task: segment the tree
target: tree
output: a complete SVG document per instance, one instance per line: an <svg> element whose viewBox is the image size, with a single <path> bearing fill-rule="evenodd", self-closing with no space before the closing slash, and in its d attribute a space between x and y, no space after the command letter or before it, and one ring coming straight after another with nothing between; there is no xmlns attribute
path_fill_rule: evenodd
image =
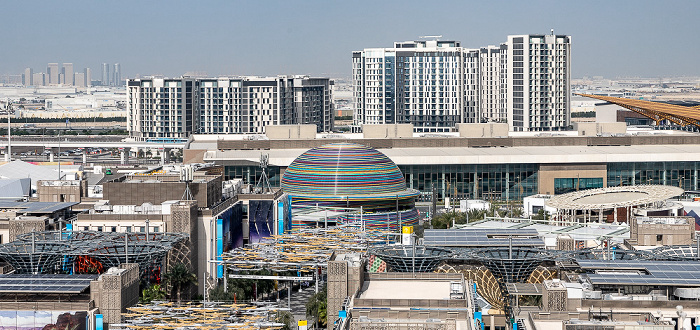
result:
<svg viewBox="0 0 700 330"><path fill-rule="evenodd" d="M293 314L289 311L278 311L278 312L275 318L275 322L281 323L285 325L280 329L283 330L292 330L297 328L294 325L294 318Z"/></svg>
<svg viewBox="0 0 700 330"><path fill-rule="evenodd" d="M325 328L327 324L327 287L328 286L324 285L323 289L317 293L310 297L306 304L306 317L314 316L318 325Z"/></svg>
<svg viewBox="0 0 700 330"><path fill-rule="evenodd" d="M174 292L177 297L178 305L181 301L181 292L190 285L197 285L197 275L193 273L182 263L178 263L171 267L163 276L164 278L171 287L171 299Z"/></svg>
<svg viewBox="0 0 700 330"><path fill-rule="evenodd" d="M532 217L533 220L549 220L549 212L548 212L543 209L539 209L537 214L533 216Z"/></svg>
<svg viewBox="0 0 700 330"><path fill-rule="evenodd" d="M163 290L160 284L154 284L150 285L142 290L140 301L143 304L148 304L155 300L164 300L166 294Z"/></svg>

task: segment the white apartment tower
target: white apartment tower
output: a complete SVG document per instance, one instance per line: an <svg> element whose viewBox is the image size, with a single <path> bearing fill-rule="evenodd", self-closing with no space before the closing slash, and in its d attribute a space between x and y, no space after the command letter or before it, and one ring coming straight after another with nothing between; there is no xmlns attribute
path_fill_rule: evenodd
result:
<svg viewBox="0 0 700 330"><path fill-rule="evenodd" d="M449 132L459 123L508 122L511 130L520 131L540 131L563 130L569 126L570 58L570 36L529 35L525 36L509 36L507 43L475 49L463 48L457 41L425 40L394 43L394 48L371 48L353 52L353 100L355 105L354 120L356 125L369 124L412 123L416 132ZM522 48L514 47L526 47L532 59L523 60ZM531 100L523 101L526 97L521 95L529 95ZM533 110L524 114L524 109Z"/></svg>
<svg viewBox="0 0 700 330"><path fill-rule="evenodd" d="M424 40L420 41L396 42L393 48L372 48L353 52L353 97L356 108L354 118L355 124L413 123L417 131L432 132L445 131L465 120L466 110L464 94L464 78L465 54L459 43L454 41Z"/></svg>
<svg viewBox="0 0 700 330"><path fill-rule="evenodd" d="M570 84L571 68L570 63L571 37L564 35L520 35L508 36L507 47L507 108L509 127L511 131L556 131L566 129L570 124Z"/></svg>
<svg viewBox="0 0 700 330"><path fill-rule="evenodd" d="M276 77L204 78L152 79L128 79L127 84L127 126L132 137L142 140L153 138L184 138L194 133L208 134L265 133L266 125L299 124L315 124L319 131L331 132L334 123L331 90L332 81L327 78L313 78L306 76L280 76Z"/></svg>

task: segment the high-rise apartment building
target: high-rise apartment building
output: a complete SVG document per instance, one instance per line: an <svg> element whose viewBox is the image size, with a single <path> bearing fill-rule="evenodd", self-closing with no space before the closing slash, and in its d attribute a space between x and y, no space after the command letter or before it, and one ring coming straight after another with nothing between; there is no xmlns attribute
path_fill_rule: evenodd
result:
<svg viewBox="0 0 700 330"><path fill-rule="evenodd" d="M47 68L47 73L46 71L48 81L46 83L47 85L58 84L60 83L59 78L59 67L58 63L48 63Z"/></svg>
<svg viewBox="0 0 700 330"><path fill-rule="evenodd" d="M332 81L327 78L313 78L306 76L280 76L270 77L146 79L127 79L127 125L131 136L138 139L161 138L185 138L194 133L211 134L264 133L266 125L297 124L316 124L319 131L331 131L334 123L331 89Z"/></svg>
<svg viewBox="0 0 700 330"><path fill-rule="evenodd" d="M24 86L33 86L33 75L34 73L32 68L27 68L24 70L23 77L23 82L22 82Z"/></svg>
<svg viewBox="0 0 700 330"><path fill-rule="evenodd" d="M115 86L121 86L121 68L120 63L115 63L114 66L113 74L113 78L112 85Z"/></svg>
<svg viewBox="0 0 700 330"><path fill-rule="evenodd" d="M422 41L396 42L393 48L374 48L353 52L353 96L356 107L354 119L357 124L413 123L419 131L437 131L448 130L464 120L466 108L464 102L464 79L465 53L457 41Z"/></svg>
<svg viewBox="0 0 700 330"><path fill-rule="evenodd" d="M546 131L566 129L569 125L570 37L559 35L531 35L527 36L509 36L507 43L475 49L463 48L458 41L425 40L402 42L396 42L392 48L371 48L353 52L353 99L355 106L354 118L355 124L412 123L416 132L443 132L452 130L458 123L508 122L512 131ZM528 39L528 51L532 47L532 59L524 62L521 48L514 51L513 47L522 47L523 42L514 45L514 40ZM527 95L534 99L524 104L522 95Z"/></svg>
<svg viewBox="0 0 700 330"><path fill-rule="evenodd" d="M107 63L102 63L102 73L101 82L103 86L107 86L111 85L110 69L110 65Z"/></svg>
<svg viewBox="0 0 700 330"><path fill-rule="evenodd" d="M564 35L520 35L508 36L507 47L507 82L508 88L507 97L509 125L511 131L553 131L566 129L570 124L570 63L571 37Z"/></svg>
<svg viewBox="0 0 700 330"><path fill-rule="evenodd" d="M74 73L73 64L71 63L63 63L62 70L62 77L61 84L67 85L70 86L74 85Z"/></svg>

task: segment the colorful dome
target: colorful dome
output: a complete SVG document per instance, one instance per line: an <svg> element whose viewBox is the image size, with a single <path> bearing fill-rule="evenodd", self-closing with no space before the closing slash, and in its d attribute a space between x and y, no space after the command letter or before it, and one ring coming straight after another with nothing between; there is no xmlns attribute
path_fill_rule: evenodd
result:
<svg viewBox="0 0 700 330"><path fill-rule="evenodd" d="M398 195L403 196L417 194L414 190L407 189L402 173L395 163L382 153L370 147L351 143L334 143L311 149L302 154L291 163L282 176L281 183L283 190L293 196L355 196L384 195L389 196Z"/></svg>

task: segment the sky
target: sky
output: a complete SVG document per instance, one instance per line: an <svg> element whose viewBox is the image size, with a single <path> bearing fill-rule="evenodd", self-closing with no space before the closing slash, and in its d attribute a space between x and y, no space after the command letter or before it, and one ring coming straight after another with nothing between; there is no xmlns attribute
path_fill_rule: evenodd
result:
<svg viewBox="0 0 700 330"><path fill-rule="evenodd" d="M123 78L150 75L179 76L187 72L202 72L211 76L301 74L339 78L351 76L351 51L374 47L391 47L394 41L416 40L419 36L442 35L444 40L460 40L463 47L475 48L505 42L508 34L547 34L554 28L555 34L572 35L572 73L573 77L602 76L606 78L700 76L700 0L654 1L640 0L568 1L507 1L489 0L473 1L355 0L143 1L38 1L3 1L0 23L0 74L20 74L26 66L44 73L48 62L72 62L77 73L90 66L94 81L100 78L101 63L121 63Z"/></svg>

